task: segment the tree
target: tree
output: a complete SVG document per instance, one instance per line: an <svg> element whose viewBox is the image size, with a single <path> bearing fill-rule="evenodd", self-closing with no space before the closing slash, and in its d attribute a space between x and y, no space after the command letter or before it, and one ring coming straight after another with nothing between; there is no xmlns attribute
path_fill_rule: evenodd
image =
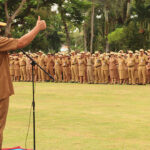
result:
<svg viewBox="0 0 150 150"><path fill-rule="evenodd" d="M93 45L94 31L94 25L95 11L95 7L94 0L92 0L92 4L91 17L91 35L90 48L90 52L93 53Z"/></svg>
<svg viewBox="0 0 150 150"><path fill-rule="evenodd" d="M7 25L5 29L5 36L9 36L10 38L11 34L11 27L13 22L16 17L20 12L22 10L23 6L26 2L26 0L22 0L19 4L16 0L17 4L16 6L16 2L14 8L14 12L10 12L8 8L8 3L13 3L11 2L8 0L6 1L4 1L5 11L5 13L7 21ZM14 5L14 0L13 2ZM17 6L18 4L18 8Z"/></svg>
<svg viewBox="0 0 150 150"><path fill-rule="evenodd" d="M50 3L53 4L57 4L59 6L58 9L61 16L61 17L64 27L66 35L66 42L69 48L70 51L70 43L71 39L70 38L70 34L68 26L69 22L70 23L79 28L81 27L79 26L81 26L84 19L84 14L87 8L90 7L90 3L88 3L88 2L84 0L85 1L75 0L67 0L69 1L61 0L51 0Z"/></svg>

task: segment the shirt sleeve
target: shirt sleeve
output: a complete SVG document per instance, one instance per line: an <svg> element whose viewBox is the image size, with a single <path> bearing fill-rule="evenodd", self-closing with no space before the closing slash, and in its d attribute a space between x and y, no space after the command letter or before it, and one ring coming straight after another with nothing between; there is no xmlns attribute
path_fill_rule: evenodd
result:
<svg viewBox="0 0 150 150"><path fill-rule="evenodd" d="M5 37L0 37L0 52L8 51L12 50L16 50L18 45L18 39L9 38Z"/></svg>

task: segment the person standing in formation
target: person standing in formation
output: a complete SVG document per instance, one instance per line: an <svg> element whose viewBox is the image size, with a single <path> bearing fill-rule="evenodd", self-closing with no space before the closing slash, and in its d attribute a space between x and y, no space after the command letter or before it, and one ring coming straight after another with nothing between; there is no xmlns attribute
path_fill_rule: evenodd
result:
<svg viewBox="0 0 150 150"><path fill-rule="evenodd" d="M132 51L129 51L129 57L127 59L128 72L129 78L129 84L133 84L134 86L135 82L135 76L134 78L135 70L135 58Z"/></svg>
<svg viewBox="0 0 150 150"><path fill-rule="evenodd" d="M110 53L109 65L110 79L111 84L116 84L117 82L117 61L115 57L113 52Z"/></svg>
<svg viewBox="0 0 150 150"><path fill-rule="evenodd" d="M119 79L120 80L119 83L121 84L125 84L125 64L126 66L125 61L125 57L124 59L123 54L120 53L118 56L118 65Z"/></svg>
<svg viewBox="0 0 150 150"><path fill-rule="evenodd" d="M39 67L38 69L38 80L39 82L42 81L41 69ZM38 54L38 59L37 63L40 64L42 55L42 51L39 51Z"/></svg>
<svg viewBox="0 0 150 150"><path fill-rule="evenodd" d="M79 74L80 81L81 85L83 83L85 83L86 79L85 73L86 67L86 63L83 53L79 54L78 57L79 59L78 60Z"/></svg>
<svg viewBox="0 0 150 150"><path fill-rule="evenodd" d="M102 83L107 84L108 84L109 70L109 63L108 56L105 55L107 54L103 54L102 59Z"/></svg>
<svg viewBox="0 0 150 150"><path fill-rule="evenodd" d="M62 82L62 73L61 70L62 72L61 65L62 67L62 62L59 56L57 55L59 54L55 54L55 66L54 64L55 70L55 77L54 77L56 82Z"/></svg>
<svg viewBox="0 0 150 150"><path fill-rule="evenodd" d="M45 59L46 55L44 54L42 54L41 57L39 64L45 71L46 68ZM44 71L40 69L41 74L40 72L41 76L41 81L44 82L45 80L45 76L46 78L45 72L42 72Z"/></svg>
<svg viewBox="0 0 150 150"><path fill-rule="evenodd" d="M102 63L101 62L101 58L99 57L99 53L97 50L95 53L94 67L94 71L95 81L94 82L95 84L102 83L102 74L101 67Z"/></svg>
<svg viewBox="0 0 150 150"><path fill-rule="evenodd" d="M15 76L14 69L14 60L13 56L10 56L10 63L9 68L10 66L10 72L11 80L14 81L14 74Z"/></svg>
<svg viewBox="0 0 150 150"><path fill-rule="evenodd" d="M14 68L15 72L15 81L19 82L20 78L20 68L19 59L17 55L15 58Z"/></svg>
<svg viewBox="0 0 150 150"><path fill-rule="evenodd" d="M31 75L30 70L31 66L30 68L31 65L31 62L29 58L27 56L26 58L26 77L28 82L31 81ZM29 54L28 52L27 54Z"/></svg>
<svg viewBox="0 0 150 150"><path fill-rule="evenodd" d="M69 82L69 61L67 55L65 55L62 57L62 61L63 73L63 81L65 82Z"/></svg>
<svg viewBox="0 0 150 150"><path fill-rule="evenodd" d="M37 82L38 80L38 67L39 66L35 65L34 70L34 81ZM36 62L38 61L38 55L36 54L34 54L33 57Z"/></svg>
<svg viewBox="0 0 150 150"><path fill-rule="evenodd" d="M75 51L71 51L71 72L72 78L72 82L76 82L76 84L79 80L78 69L78 62L77 57L75 53Z"/></svg>
<svg viewBox="0 0 150 150"><path fill-rule="evenodd" d="M146 63L148 62L147 58L144 53L144 50L142 49L140 49L139 62L138 74L139 78L139 84L141 84L145 85L146 83Z"/></svg>
<svg viewBox="0 0 150 150"><path fill-rule="evenodd" d="M135 84L139 84L138 70L139 56L139 54L137 53L135 53L135 73L134 71Z"/></svg>
<svg viewBox="0 0 150 150"><path fill-rule="evenodd" d="M20 71L21 79L19 80L23 81L26 81L26 56L25 58L22 52L18 55L20 55L20 61L19 59L20 67Z"/></svg>
<svg viewBox="0 0 150 150"><path fill-rule="evenodd" d="M9 97L14 94L13 86L12 83L9 70L9 58L8 51L12 50L16 50L27 46L27 45L31 43L31 42L40 31L46 29L46 25L45 21L41 20L39 16L36 25L30 32L18 39L8 38L4 37L0 37L0 72L1 70L0 78L0 150L2 149L3 133L3 131L5 127L8 110L9 102ZM6 24L0 22L0 27L5 26L6 26Z"/></svg>
<svg viewBox="0 0 150 150"><path fill-rule="evenodd" d="M93 76L93 66L94 62L92 56L91 58L91 53L87 53L86 56L87 54L87 60L86 58L87 62L87 82L90 84L94 83Z"/></svg>
<svg viewBox="0 0 150 150"><path fill-rule="evenodd" d="M87 83L92 84L90 83L101 84L119 84L117 83L124 84L133 84L131 85L137 84L144 85L149 83L149 67L148 65L150 61L150 50L146 51L142 49L134 52L129 50L126 54L121 50L117 53L113 52L100 54L97 50L94 55L89 52L81 52L77 53L77 51L71 51L71 53L67 52L60 52L56 53L54 58L54 54L45 54L41 51L34 53L29 53L35 60L53 76L54 76L57 82L68 82L79 83L79 79L83 78L81 83ZM51 81L47 75L45 76L35 65L36 70L35 72L36 76L35 81ZM10 61L10 68L12 79L14 82L13 76L13 67L17 62L16 57L18 57L18 53L10 55L10 60L15 59L14 61ZM28 81L31 81L32 77L31 72L31 66L30 61L26 61L26 67L24 71L26 73ZM19 64L18 69L20 70L20 74L18 73L15 77L19 81L26 77L21 72L21 62L22 58L26 57L19 54ZM15 71L17 73L16 68ZM25 81L25 79L22 80Z"/></svg>

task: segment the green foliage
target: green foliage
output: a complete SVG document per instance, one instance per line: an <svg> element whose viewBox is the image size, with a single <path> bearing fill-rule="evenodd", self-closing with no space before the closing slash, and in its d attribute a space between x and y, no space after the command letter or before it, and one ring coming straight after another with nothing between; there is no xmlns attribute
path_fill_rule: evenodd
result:
<svg viewBox="0 0 150 150"><path fill-rule="evenodd" d="M24 49L27 50L36 51L40 49L46 52L50 51L57 52L60 48L62 44L67 44L66 36L66 32L64 24L65 21L69 33L70 39L70 45L71 49L77 49L84 50L83 30L85 30L87 35L86 39L87 41L87 49L90 50L91 30L91 5L93 1L89 0L31 0L25 3L24 6L19 14L13 22L11 31L13 37L18 38L31 30L35 26L38 14L46 21L47 25L46 31L40 33L36 38L31 45ZM132 3L128 4L128 1L124 0L94 0L93 3L95 6L94 29L93 51L100 50L105 51L107 38L109 42L111 50L130 49L149 48L150 44L150 0L132 0ZM7 0L9 13L11 16L19 6L21 1L22 0ZM4 4L5 0L0 0L0 21L7 21L4 8ZM56 12L52 12L51 9L54 4L58 6L58 10ZM1 34L4 34L4 29L2 29Z"/></svg>
<svg viewBox="0 0 150 150"><path fill-rule="evenodd" d="M108 35L108 39L109 43L117 42L120 41L125 38L125 35L124 28L117 28L116 30L112 32Z"/></svg>
<svg viewBox="0 0 150 150"><path fill-rule="evenodd" d="M108 39L110 44L113 49L118 50L122 49L126 50L130 49L134 50L138 49L143 48L147 49L150 45L148 40L146 39L146 35L149 34L145 31L146 32L142 34L140 33L139 32L137 24L135 22L131 22L127 25L129 26L125 26L122 28L118 28L113 32L108 35Z"/></svg>

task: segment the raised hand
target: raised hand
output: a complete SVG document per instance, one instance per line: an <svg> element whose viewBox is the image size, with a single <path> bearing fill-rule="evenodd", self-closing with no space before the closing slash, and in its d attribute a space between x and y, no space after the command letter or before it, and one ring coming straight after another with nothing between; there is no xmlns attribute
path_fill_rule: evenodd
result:
<svg viewBox="0 0 150 150"><path fill-rule="evenodd" d="M38 19L36 25L39 29L41 32L41 30L45 30L46 28L46 22L45 21L40 19L40 16L38 16Z"/></svg>

